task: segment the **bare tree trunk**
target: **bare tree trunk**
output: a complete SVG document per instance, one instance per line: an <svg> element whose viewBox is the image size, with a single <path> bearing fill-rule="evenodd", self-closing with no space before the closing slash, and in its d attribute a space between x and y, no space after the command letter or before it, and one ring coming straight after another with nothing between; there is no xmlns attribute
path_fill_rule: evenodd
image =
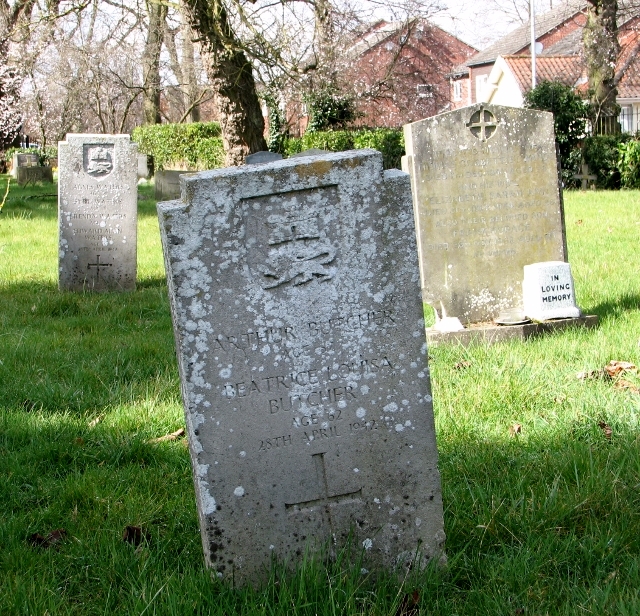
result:
<svg viewBox="0 0 640 616"><path fill-rule="evenodd" d="M153 1L147 2L149 21L148 32L142 59L143 71L144 116L146 124L156 124L161 122L160 105L161 84L160 75L160 54L166 26L166 18L168 8L166 4Z"/></svg>
<svg viewBox="0 0 640 616"><path fill-rule="evenodd" d="M219 3L206 0L188 0L190 25L200 34L206 57L207 72L215 93L220 113L223 143L225 148L227 166L241 165L248 154L268 149L264 136L264 122L253 76L251 64L247 58L229 24L226 8Z"/></svg>
<svg viewBox="0 0 640 616"><path fill-rule="evenodd" d="M583 33L584 50L589 84L589 89L593 107L593 120L596 125L601 116L617 116L619 108L616 102L617 92L615 73L616 64L620 51L620 46L618 40L617 15L618 5L617 0L589 0L587 20Z"/></svg>
<svg viewBox="0 0 640 616"><path fill-rule="evenodd" d="M183 59L184 90L186 94L186 102L185 109L190 109L189 115L192 122L200 122L200 107L197 101L202 98L199 86L198 85L195 67L195 51L193 43L193 38L194 34L190 24L188 18L183 9L181 24L183 47L182 61Z"/></svg>

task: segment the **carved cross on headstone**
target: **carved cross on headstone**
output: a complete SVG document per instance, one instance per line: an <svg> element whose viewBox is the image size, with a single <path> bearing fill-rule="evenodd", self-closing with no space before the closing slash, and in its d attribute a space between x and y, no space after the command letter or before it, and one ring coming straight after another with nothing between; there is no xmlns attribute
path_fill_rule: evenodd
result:
<svg viewBox="0 0 640 616"><path fill-rule="evenodd" d="M496 131L498 123L494 115L488 109L481 108L472 115L469 121L466 125L469 128L473 135L483 142L488 140Z"/></svg>
<svg viewBox="0 0 640 616"><path fill-rule="evenodd" d="M90 264L92 263L87 263L87 270L90 270L91 267L96 267L96 280L100 281L100 268L103 267L112 267L112 263L106 264L108 263L100 263L100 257L99 253L96 257L96 263Z"/></svg>
<svg viewBox="0 0 640 616"><path fill-rule="evenodd" d="M322 492L321 496L315 499L293 503L285 503L286 509L292 513L297 513L305 509L309 509L319 505L322 507L327 515L331 532L333 532L333 522L331 514L331 504L337 504L352 503L360 500L362 492L362 488L354 491L337 494L330 494L329 489L324 458L325 453L313 454L312 457L316 471L316 476Z"/></svg>
<svg viewBox="0 0 640 616"><path fill-rule="evenodd" d="M590 170L588 165L586 163L582 163L581 168L581 173L573 175L573 178L576 179L581 180L581 190L586 190L588 187L588 182L595 182L597 179L597 175L593 174L590 174Z"/></svg>

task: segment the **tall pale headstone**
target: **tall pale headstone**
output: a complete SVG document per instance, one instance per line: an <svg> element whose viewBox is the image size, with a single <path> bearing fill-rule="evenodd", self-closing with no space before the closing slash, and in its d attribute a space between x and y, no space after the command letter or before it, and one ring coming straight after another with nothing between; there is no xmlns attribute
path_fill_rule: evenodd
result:
<svg viewBox="0 0 640 616"><path fill-rule="evenodd" d="M544 261L566 261L563 207L559 185L552 113L484 104L477 104L404 126L406 153L402 166L410 173L418 234L422 282L425 301L440 311L442 306L447 315L466 323L492 320L502 311L512 308L522 308L522 274L524 265Z"/></svg>
<svg viewBox="0 0 640 616"><path fill-rule="evenodd" d="M306 550L343 545L351 532L357 547L366 551L366 568L404 567L416 557L423 563L442 556L443 518L409 178L399 170L383 172L381 155L371 150L361 150L190 174L181 178L182 199L158 205L205 558L221 577L257 584L266 577L272 557L300 563Z"/></svg>
<svg viewBox="0 0 640 616"><path fill-rule="evenodd" d="M59 286L61 290L125 291L135 289L136 276L137 224L137 144L130 142L129 135L68 134L66 140L59 143Z"/></svg>

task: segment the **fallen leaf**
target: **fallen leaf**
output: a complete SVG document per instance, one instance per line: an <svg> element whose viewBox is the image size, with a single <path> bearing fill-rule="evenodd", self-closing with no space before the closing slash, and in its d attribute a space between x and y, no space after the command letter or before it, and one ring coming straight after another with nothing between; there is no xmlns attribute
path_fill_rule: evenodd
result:
<svg viewBox="0 0 640 616"><path fill-rule="evenodd" d="M179 438L185 435L185 430L182 428L175 432L164 436L149 440L148 443L156 443L160 442L177 440Z"/></svg>
<svg viewBox="0 0 640 616"><path fill-rule="evenodd" d="M75 439L74 442L76 445L83 445L85 441L84 440L82 437L79 437Z"/></svg>
<svg viewBox="0 0 640 616"><path fill-rule="evenodd" d="M148 531L139 526L127 525L123 533L122 540L131 544L137 547L144 541L148 543L150 539L150 535Z"/></svg>
<svg viewBox="0 0 640 616"><path fill-rule="evenodd" d="M410 593L405 594L396 612L396 616L417 616L419 613L419 602L420 596L418 591L415 590Z"/></svg>
<svg viewBox="0 0 640 616"><path fill-rule="evenodd" d="M45 549L52 547L64 539L67 533L65 529L57 529L48 534L46 537L39 533L35 533L29 536L27 540L32 545L36 547L41 547Z"/></svg>
<svg viewBox="0 0 640 616"><path fill-rule="evenodd" d="M602 421L598 422L599 427L603 432L606 438L610 440L611 439L612 431L611 427L609 425Z"/></svg>
<svg viewBox="0 0 640 616"><path fill-rule="evenodd" d="M618 379L614 384L614 388L619 389L623 389L627 390L631 393L637 394L640 393L640 389L634 384L624 379Z"/></svg>
<svg viewBox="0 0 640 616"><path fill-rule="evenodd" d="M604 368L605 372L612 378L616 377L626 372L637 372L637 367L633 363L624 361L612 360Z"/></svg>
<svg viewBox="0 0 640 616"><path fill-rule="evenodd" d="M471 362L464 360L459 362L454 365L454 369L457 370L465 369L471 367Z"/></svg>
<svg viewBox="0 0 640 616"><path fill-rule="evenodd" d="M522 428L521 424L517 423L514 423L509 429L511 436L515 436L522 433Z"/></svg>

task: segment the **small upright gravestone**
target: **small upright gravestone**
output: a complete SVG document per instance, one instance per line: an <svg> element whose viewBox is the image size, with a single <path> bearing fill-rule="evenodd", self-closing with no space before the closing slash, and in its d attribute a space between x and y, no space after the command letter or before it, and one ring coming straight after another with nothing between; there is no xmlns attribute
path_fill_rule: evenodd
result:
<svg viewBox="0 0 640 616"><path fill-rule="evenodd" d="M18 153L14 154L11 174L16 180L19 186L23 186L31 183L42 182L53 183L53 174L51 166L44 166L40 164L40 159L37 153Z"/></svg>
<svg viewBox="0 0 640 616"><path fill-rule="evenodd" d="M64 290L122 291L135 289L136 277L137 209L137 145L130 142L129 135L68 134L66 141L59 143L59 289Z"/></svg>
<svg viewBox="0 0 640 616"><path fill-rule="evenodd" d="M37 167L40 165L39 156L35 153L15 152L13 156L12 163L12 169L11 173L14 178L17 178L17 172L18 168L22 167L26 168L33 167Z"/></svg>
<svg viewBox="0 0 640 616"><path fill-rule="evenodd" d="M409 178L398 170L383 172L381 155L368 149L197 173L181 177L182 200L158 204L158 208L205 558L221 577L257 584L266 578L272 558L301 562L307 549L345 543L350 536L366 554L366 567L419 566L442 555L443 519Z"/></svg>
<svg viewBox="0 0 640 616"><path fill-rule="evenodd" d="M576 318L582 315L576 304L574 287L570 264L563 262L546 262L527 265L524 268L523 294L524 306L524 313L528 318L539 321L561 318Z"/></svg>
<svg viewBox="0 0 640 616"><path fill-rule="evenodd" d="M522 272L525 265L533 262L566 260L563 208L559 185L552 114L533 110L478 104L404 126L407 155L402 165L411 175L413 197L416 216L424 298L437 310L442 306L449 317L458 317L463 323L491 321L503 310L522 307Z"/></svg>

